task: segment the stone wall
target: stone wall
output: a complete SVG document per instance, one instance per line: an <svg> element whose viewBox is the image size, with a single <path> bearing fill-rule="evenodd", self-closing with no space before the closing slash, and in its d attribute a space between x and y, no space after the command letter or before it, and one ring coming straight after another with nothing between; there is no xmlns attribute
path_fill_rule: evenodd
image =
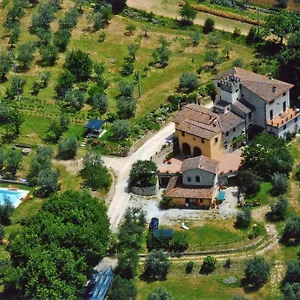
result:
<svg viewBox="0 0 300 300"><path fill-rule="evenodd" d="M156 185L148 187L141 187L131 186L131 192L138 195L145 196L151 196L156 194L158 190L158 184L156 184Z"/></svg>

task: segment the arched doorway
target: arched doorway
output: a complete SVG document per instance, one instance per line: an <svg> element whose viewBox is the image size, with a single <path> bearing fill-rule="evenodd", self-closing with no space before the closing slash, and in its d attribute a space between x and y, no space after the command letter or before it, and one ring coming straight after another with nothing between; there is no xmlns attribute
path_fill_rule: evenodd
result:
<svg viewBox="0 0 300 300"><path fill-rule="evenodd" d="M191 150L189 144L185 143L183 143L182 146L182 152L186 155L190 155L191 154Z"/></svg>
<svg viewBox="0 0 300 300"><path fill-rule="evenodd" d="M200 148L198 147L194 147L194 157L197 156L201 156L202 154L202 152Z"/></svg>

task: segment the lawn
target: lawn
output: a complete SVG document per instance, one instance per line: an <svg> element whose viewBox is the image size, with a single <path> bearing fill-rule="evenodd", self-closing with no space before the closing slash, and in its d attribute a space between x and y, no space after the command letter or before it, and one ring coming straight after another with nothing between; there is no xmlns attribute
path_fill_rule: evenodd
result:
<svg viewBox="0 0 300 300"><path fill-rule="evenodd" d="M259 205L269 205L272 200L277 199L271 195L272 185L270 182L262 182L260 186L260 189L258 193L254 196L246 196L245 200L251 202L257 202L261 204Z"/></svg>
<svg viewBox="0 0 300 300"><path fill-rule="evenodd" d="M142 300L147 299L147 295L157 287L162 287L170 291L176 300L186 300L184 299L193 300L230 300L234 296L243 296L249 299L266 299L267 289L264 287L255 293L247 294L244 291L243 287L240 286L240 281L243 277L243 273L244 265L243 261L234 261L230 269L226 270L222 265L223 262L218 261L217 269L210 275L200 275L199 271L201 263L197 262L194 267L192 274L186 274L185 269L186 264L178 263L173 263L166 281L162 281L146 282L140 279L137 280L138 290L137 300ZM236 277L237 282L232 284L222 281L230 278L231 277Z"/></svg>

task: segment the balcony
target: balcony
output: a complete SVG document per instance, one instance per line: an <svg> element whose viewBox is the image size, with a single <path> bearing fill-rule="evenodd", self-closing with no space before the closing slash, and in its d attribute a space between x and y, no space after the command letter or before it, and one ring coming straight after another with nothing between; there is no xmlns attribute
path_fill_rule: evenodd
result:
<svg viewBox="0 0 300 300"><path fill-rule="evenodd" d="M271 120L267 121L267 125L277 128L281 127L290 122L297 117L300 116L300 109L298 109L288 108L286 111L278 115Z"/></svg>

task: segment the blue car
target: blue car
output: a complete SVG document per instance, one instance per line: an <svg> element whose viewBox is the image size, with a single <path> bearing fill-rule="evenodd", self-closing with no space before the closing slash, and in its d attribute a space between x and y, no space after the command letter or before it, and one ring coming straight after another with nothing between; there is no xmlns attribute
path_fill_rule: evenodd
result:
<svg viewBox="0 0 300 300"><path fill-rule="evenodd" d="M149 229L153 230L158 229L159 223L159 219L155 217L153 218L152 218L150 223L149 224Z"/></svg>

